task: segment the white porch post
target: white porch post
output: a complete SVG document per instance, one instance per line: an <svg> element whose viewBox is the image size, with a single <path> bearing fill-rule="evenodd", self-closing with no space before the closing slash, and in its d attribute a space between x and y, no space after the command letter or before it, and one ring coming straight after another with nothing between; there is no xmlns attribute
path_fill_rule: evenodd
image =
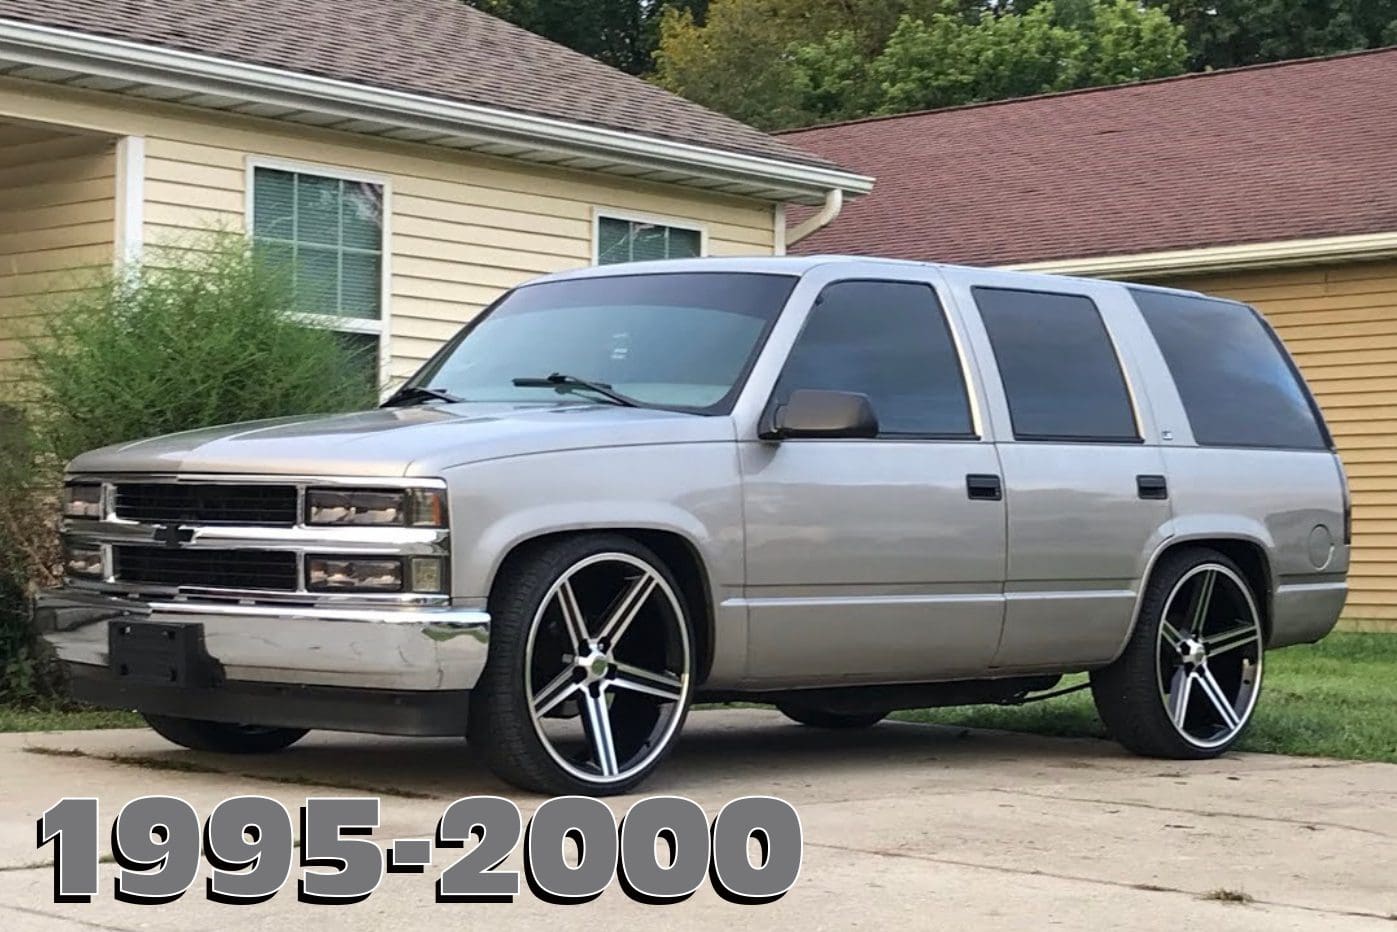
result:
<svg viewBox="0 0 1397 932"><path fill-rule="evenodd" d="M145 157L145 138L141 136L125 136L118 139L116 149L114 262L118 267L140 260L143 245Z"/></svg>

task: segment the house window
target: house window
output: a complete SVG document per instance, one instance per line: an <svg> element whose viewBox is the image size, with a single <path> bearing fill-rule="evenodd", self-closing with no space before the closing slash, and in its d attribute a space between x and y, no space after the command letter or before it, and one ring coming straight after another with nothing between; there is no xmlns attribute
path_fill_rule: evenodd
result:
<svg viewBox="0 0 1397 932"><path fill-rule="evenodd" d="M597 264L601 265L650 260L699 257L703 252L703 234L701 229L671 225L663 223L599 215L597 222Z"/></svg>
<svg viewBox="0 0 1397 932"><path fill-rule="evenodd" d="M384 187L378 183L256 165L252 173L252 228L254 241L260 254L288 271L292 281L296 309L312 323L346 334L346 344L357 348L356 361L376 383L379 364L378 344L382 336Z"/></svg>

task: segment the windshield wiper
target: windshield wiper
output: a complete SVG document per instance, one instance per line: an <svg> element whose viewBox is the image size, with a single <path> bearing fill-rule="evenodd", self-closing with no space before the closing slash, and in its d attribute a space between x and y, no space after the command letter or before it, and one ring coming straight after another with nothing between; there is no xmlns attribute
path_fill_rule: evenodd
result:
<svg viewBox="0 0 1397 932"><path fill-rule="evenodd" d="M404 386L398 390L388 399L382 403L381 407L403 406L424 403L430 401L441 401L449 403L459 403L465 400L444 390L423 386Z"/></svg>
<svg viewBox="0 0 1397 932"><path fill-rule="evenodd" d="M546 377L522 377L512 379L512 384L517 387L552 387L562 391L577 390L587 390L599 395L617 405L629 407L644 407L643 403L615 390L608 384L584 379L559 372L555 372Z"/></svg>

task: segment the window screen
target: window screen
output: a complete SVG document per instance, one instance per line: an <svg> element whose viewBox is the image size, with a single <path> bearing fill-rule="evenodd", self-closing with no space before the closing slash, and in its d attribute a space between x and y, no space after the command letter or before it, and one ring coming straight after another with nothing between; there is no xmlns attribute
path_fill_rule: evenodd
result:
<svg viewBox="0 0 1397 932"><path fill-rule="evenodd" d="M372 319L381 318L383 191L381 185L259 167L253 177L253 235L259 254L288 270L293 277L297 309L305 313Z"/></svg>
<svg viewBox="0 0 1397 932"><path fill-rule="evenodd" d="M638 261L697 257L701 255L702 235L699 230L601 216L598 221L598 264L602 265Z"/></svg>
<svg viewBox="0 0 1397 932"><path fill-rule="evenodd" d="M845 281L824 288L792 350L776 389L777 402L783 404L796 389L817 389L866 393L880 422L880 434L958 437L974 436L970 408L961 365L945 316L932 288L924 284L875 281Z"/></svg>
<svg viewBox="0 0 1397 932"><path fill-rule="evenodd" d="M1086 296L979 287L972 291L990 340L1007 397L1015 438L1031 440L1098 441L1137 441L1139 436L1126 384L1112 343L1094 303Z"/></svg>
<svg viewBox="0 0 1397 932"><path fill-rule="evenodd" d="M1251 308L1231 302L1143 289L1131 291L1160 348L1177 387L1196 442L1208 445L1325 449L1329 441L1299 377L1269 329Z"/></svg>

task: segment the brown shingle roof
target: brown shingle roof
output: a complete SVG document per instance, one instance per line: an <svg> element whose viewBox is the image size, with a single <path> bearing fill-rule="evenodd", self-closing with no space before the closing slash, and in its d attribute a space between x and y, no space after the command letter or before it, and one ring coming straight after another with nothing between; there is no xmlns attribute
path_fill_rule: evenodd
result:
<svg viewBox="0 0 1397 932"><path fill-rule="evenodd" d="M1397 52L1393 49L1193 75L1151 82L833 125L783 134L781 138L878 179L872 194L848 205L834 223L791 248L801 253L854 253L980 264L1091 257L1257 242L1397 231Z"/></svg>
<svg viewBox="0 0 1397 932"><path fill-rule="evenodd" d="M454 0L72 0L0 0L0 18L47 26L459 102L517 111L780 160L828 166L825 160Z"/></svg>

